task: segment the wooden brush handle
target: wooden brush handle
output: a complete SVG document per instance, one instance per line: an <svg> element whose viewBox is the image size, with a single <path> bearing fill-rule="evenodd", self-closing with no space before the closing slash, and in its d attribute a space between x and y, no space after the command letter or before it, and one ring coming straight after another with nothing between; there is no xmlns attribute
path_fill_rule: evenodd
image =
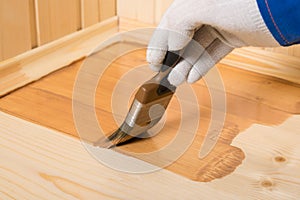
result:
<svg viewBox="0 0 300 200"><path fill-rule="evenodd" d="M151 79L143 84L139 89L135 97L136 100L143 104L146 104L157 100L174 94L176 87L170 84L168 80L168 77L173 68L180 62L181 58L179 54L179 52L174 52L168 51L165 58L163 62L163 65L159 73Z"/></svg>

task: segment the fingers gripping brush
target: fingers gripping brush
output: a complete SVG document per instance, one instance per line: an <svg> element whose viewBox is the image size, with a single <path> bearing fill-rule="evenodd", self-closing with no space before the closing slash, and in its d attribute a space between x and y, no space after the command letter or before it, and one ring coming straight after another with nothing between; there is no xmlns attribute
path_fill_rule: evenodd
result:
<svg viewBox="0 0 300 200"><path fill-rule="evenodd" d="M168 51L164 60L163 65L161 69L158 74L148 81L143 84L139 89L135 96L134 100L124 121L122 125L114 132L106 138L102 139L95 143L95 145L105 148L110 148L117 145L124 143L133 138L139 137L141 135L145 133L159 122L163 116L168 105L174 93L175 93L176 87L170 84L168 80L168 77L173 68L178 64L181 59L179 52L174 52Z"/></svg>

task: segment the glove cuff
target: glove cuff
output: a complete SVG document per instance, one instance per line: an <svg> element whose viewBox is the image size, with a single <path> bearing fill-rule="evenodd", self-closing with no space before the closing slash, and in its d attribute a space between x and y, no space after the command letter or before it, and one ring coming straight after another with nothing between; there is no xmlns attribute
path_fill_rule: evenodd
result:
<svg viewBox="0 0 300 200"><path fill-rule="evenodd" d="M257 1L255 0L244 0L247 5L248 11L250 18L251 21L248 23L252 23L253 29L254 30L252 34L248 34L248 36L244 41L252 46L275 47L281 45L277 42L268 28L260 12Z"/></svg>

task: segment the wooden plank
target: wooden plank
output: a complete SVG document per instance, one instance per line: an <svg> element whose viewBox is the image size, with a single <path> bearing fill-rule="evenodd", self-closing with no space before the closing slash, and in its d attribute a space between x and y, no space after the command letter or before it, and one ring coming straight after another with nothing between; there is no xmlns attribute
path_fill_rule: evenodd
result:
<svg viewBox="0 0 300 200"><path fill-rule="evenodd" d="M183 156L167 168L170 171L196 181L207 181L226 176L243 162L244 155L241 150L230 145L233 139L255 123L271 126L275 126L282 123L294 113L300 113L299 101L300 89L299 85L291 85L274 78L222 65L217 65L223 78L227 99L227 107L225 123L218 145L209 157L204 160L198 160L198 152L211 120L211 98L204 80L192 85L200 107L201 114L195 141ZM0 101L1 110L35 123L78 137L73 118L74 114L72 107L74 84L82 62L78 62L13 93L4 97ZM147 67L135 72L135 78L133 82L122 80L124 76L136 67L146 65L145 49L131 52L117 59L105 70L100 79L97 75L99 69L103 68L110 57L114 57L119 52L136 46L138 44L126 43L117 43L102 50L97 56L93 70L86 75L90 77L95 77L99 80L95 95L95 107L98 121L105 133L110 133L118 127L113 114L120 115L120 113L112 110L112 102L117 100L113 96L113 92L116 86L120 84L124 86L119 94L125 99L132 95L136 84L140 84L152 76L153 74ZM149 140L143 140L122 147L122 149L132 152L139 152L143 151L150 152L158 150L172 140L182 119L182 113L178 100L175 96L168 109L165 127L158 136ZM89 131L87 135L80 135L85 140L91 142L96 141L100 136L94 131ZM161 159L147 161L154 164ZM128 103L119 103L126 109ZM231 159L224 164L223 159ZM86 96L87 90L81 95ZM178 92L184 90L179 88ZM221 157L220 152L224 152ZM228 165L231 166L229 171Z"/></svg>
<svg viewBox="0 0 300 200"><path fill-rule="evenodd" d="M2 45L1 43L0 48L0 62L5 59L3 59ZM0 31L0 38L2 38L2 31Z"/></svg>
<svg viewBox="0 0 300 200"><path fill-rule="evenodd" d="M141 0L138 0L137 5L135 5L137 10L137 20L141 22L154 24L155 20L155 0L149 0L145 1Z"/></svg>
<svg viewBox="0 0 300 200"><path fill-rule="evenodd" d="M279 47L275 48L264 48L268 51L269 51L282 54L287 55L293 55L291 54L290 54L290 50L292 50L288 47Z"/></svg>
<svg viewBox="0 0 300 200"><path fill-rule="evenodd" d="M155 22L156 17L155 17L157 5L155 4L161 4L160 2L158 3L154 0L149 0L145 1L139 0L118 0L117 7L118 5L118 15L121 17L128 18L134 20L136 20L143 23L154 24Z"/></svg>
<svg viewBox="0 0 300 200"><path fill-rule="evenodd" d="M37 22L36 7L35 0L29 0L29 7L30 21L31 37L31 47L34 48L38 47L38 43L37 26Z"/></svg>
<svg viewBox="0 0 300 200"><path fill-rule="evenodd" d="M31 49L31 36L30 17L29 10L30 12L29 0L19 1L21 0L0 0L0 24L1 30L0 28L1 41L0 45L1 50L2 60L4 60L12 57Z"/></svg>
<svg viewBox="0 0 300 200"><path fill-rule="evenodd" d="M254 125L235 139L233 145L244 150L246 158L242 165L230 175L222 179L207 183L194 182L186 179L164 170L160 170L154 173L141 174L137 175L115 171L99 163L91 156L77 139L66 136L58 132L44 128L0 112L1 125L0 148L1 163L0 168L0 188L1 194L9 199L130 199L240 199L251 200L255 199L278 200L286 199L295 200L300 198L299 188L300 184L299 158L300 148L298 144L300 137L295 130L299 130L299 116L292 117L282 125L277 127L267 127L259 125ZM137 165L142 166L150 166L138 160L123 156L110 150L94 149L90 147L93 151L98 152L119 160L119 164L129 166Z"/></svg>
<svg viewBox="0 0 300 200"><path fill-rule="evenodd" d="M116 16L116 0L99 0L99 17L100 21L103 21L109 18Z"/></svg>
<svg viewBox="0 0 300 200"><path fill-rule="evenodd" d="M81 0L81 17L82 17L81 21L82 25L81 26L82 28L86 28L87 27L95 24L99 22L99 1L97 0Z"/></svg>
<svg viewBox="0 0 300 200"><path fill-rule="evenodd" d="M118 0L118 16L138 21L143 23L152 24L158 24L163 14L173 0L149 0L145 1L137 0Z"/></svg>
<svg viewBox="0 0 300 200"><path fill-rule="evenodd" d="M137 19L137 8L136 6L138 2L137 0L117 0L117 12L118 16L135 20Z"/></svg>
<svg viewBox="0 0 300 200"><path fill-rule="evenodd" d="M248 70L259 73L276 77L285 80L300 84L300 59L296 57L279 53L270 52L265 50L261 50L257 48L245 48L241 49L237 49L235 50L221 61L221 63L243 69Z"/></svg>
<svg viewBox="0 0 300 200"><path fill-rule="evenodd" d="M171 4L174 1L172 0L156 0L155 3L155 23L158 24L159 24L160 21L163 15L167 9Z"/></svg>
<svg viewBox="0 0 300 200"><path fill-rule="evenodd" d="M116 17L90 27L86 29L67 36L58 40L15 57L9 60L0 63L0 83L0 96L40 78L58 69L86 56L103 41L109 36L117 32L117 17Z"/></svg>
<svg viewBox="0 0 300 200"><path fill-rule="evenodd" d="M37 5L39 22L41 45L57 39L69 34L77 31L81 28L80 5L80 0L63 0L65 1L57 0L38 0Z"/></svg>
<svg viewBox="0 0 300 200"><path fill-rule="evenodd" d="M297 45L290 48L294 49L293 50L293 55L299 58L300 58L300 45Z"/></svg>
<svg viewBox="0 0 300 200"><path fill-rule="evenodd" d="M293 45L295 46L286 47L270 48L265 48L265 50L273 52L280 53L285 55L289 55L291 56L298 57L299 59L300 55L300 46L298 45Z"/></svg>
<svg viewBox="0 0 300 200"><path fill-rule="evenodd" d="M0 164L0 189L2 196L20 199L58 198L63 199L82 198L151 199L155 198L170 199L274 199L300 199L299 188L300 180L299 163L299 115L289 118L290 114L285 112L299 113L299 85L293 85L281 80L219 65L220 70L223 76L228 98L228 111L226 123L219 142L212 155L204 160L198 160L199 149L209 122L210 111L209 94L205 88L205 83L199 82L194 88L201 103L201 127L192 147L187 151L185 155L166 169L153 174L139 175L131 175L113 171L95 162L86 152L76 139L67 137L60 133L49 130L0 113L0 128L1 132L0 141L0 155L4 162ZM80 64L76 63L76 69L69 67L31 85L6 96L0 100L2 110L37 123L71 134L77 135L72 126L72 98L73 81ZM96 98L97 111L100 123L104 126L105 130L112 130L117 127L110 113L111 91L122 75L134 67L145 63L145 51L122 57L105 73L104 77L110 77L103 80L106 86L103 91L99 86ZM179 123L180 117L178 104L175 99L170 106L167 124L162 133L155 138L134 143L123 147L123 150L134 152L151 151L163 146L172 139ZM215 179L212 183L197 183L169 172L170 171L197 181L209 181ZM1 71L5 74L18 70L18 64L11 68L6 68ZM139 165L144 164L137 160L130 159L129 163ZM94 150L111 155L117 155L111 151ZM23 174L30 174L30 178L24 178ZM119 159L129 159L117 154ZM256 126L254 123L265 124ZM245 54L246 58L253 56ZM101 92L107 94L101 97ZM169 158L163 155L161 159ZM29 187L19 187L24 184Z"/></svg>
<svg viewBox="0 0 300 200"><path fill-rule="evenodd" d="M119 19L119 31L130 31L134 30L138 28L153 28L154 30L155 26L156 25L150 24L149 24L137 21L138 20L133 20L126 18L123 17Z"/></svg>

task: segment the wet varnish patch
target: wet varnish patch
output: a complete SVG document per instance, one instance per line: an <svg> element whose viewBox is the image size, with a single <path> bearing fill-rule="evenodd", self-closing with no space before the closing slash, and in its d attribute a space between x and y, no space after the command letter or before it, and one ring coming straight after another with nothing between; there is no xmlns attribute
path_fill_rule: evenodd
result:
<svg viewBox="0 0 300 200"><path fill-rule="evenodd" d="M247 160L247 152L240 145L232 144L233 140L246 130L256 124L271 128L276 131L278 126L283 123L294 113L300 113L299 106L300 96L300 86L287 83L275 78L241 70L222 65L218 65L225 86L227 98L227 113L223 130L217 145L205 159L199 160L199 151L210 122L211 110L210 96L204 81L200 81L192 86L198 99L201 112L199 126L196 136L192 144L178 160L170 165L166 169L195 181L206 182L225 177L231 174ZM0 110L38 124L78 137L73 120L72 105L72 92L76 76L81 64L81 61L69 66L0 99ZM146 64L145 57L145 50L136 50L121 57L113 62L101 78L95 99L96 111L100 125L106 133L110 133L118 127L112 115L111 102L113 88L120 78L127 72L134 67ZM168 108L165 126L157 137L139 141L119 147L123 150L130 152L152 152L162 148L173 139L180 123L180 111L178 102L175 97ZM248 137L249 145L253 148L264 133L257 129L253 129L249 135L253 134L252 138ZM290 160L277 154L272 158L267 158L280 165ZM96 141L99 137L91 133L88 138L82 138L90 142ZM117 43L109 49L108 53L112 53L114 49L127 44ZM146 160L154 165L158 160ZM149 69L148 73L150 78L153 73ZM167 157L160 158L167 159Z"/></svg>

